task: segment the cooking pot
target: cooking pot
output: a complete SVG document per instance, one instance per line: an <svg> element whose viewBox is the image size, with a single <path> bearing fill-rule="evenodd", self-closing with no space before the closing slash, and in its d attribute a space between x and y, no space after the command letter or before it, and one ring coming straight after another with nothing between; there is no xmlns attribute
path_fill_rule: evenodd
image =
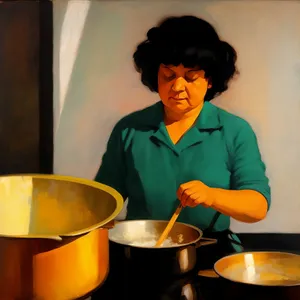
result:
<svg viewBox="0 0 300 300"><path fill-rule="evenodd" d="M155 273L161 276L176 275L182 275L194 269L197 259L196 248L207 245L214 244L218 241L214 239L202 238L203 232L194 226L182 223L176 222L168 237L170 241L166 244L158 248L154 248L155 242L160 236L167 225L169 221L141 220L125 221L116 223L114 227L109 230L109 234L110 244L115 256L111 263L128 264L131 270L136 273L141 272L145 273L145 270L150 273Z"/></svg>
<svg viewBox="0 0 300 300"><path fill-rule="evenodd" d="M199 275L206 277L215 278L210 280L221 280L224 298L229 298L233 300L238 299L257 299L296 300L300 299L300 256L295 254L282 252L268 251L257 251L253 252L246 252L238 253L226 256L218 260L214 266L214 270L199 271Z"/></svg>
<svg viewBox="0 0 300 300"><path fill-rule="evenodd" d="M109 266L108 231L104 226L116 217L122 209L123 203L122 196L115 190L105 185L93 181L72 177L52 175L13 175L11 176L0 176L0 299L7 300L18 299L23 300L65 300L76 299L86 295L103 283L108 273Z"/></svg>

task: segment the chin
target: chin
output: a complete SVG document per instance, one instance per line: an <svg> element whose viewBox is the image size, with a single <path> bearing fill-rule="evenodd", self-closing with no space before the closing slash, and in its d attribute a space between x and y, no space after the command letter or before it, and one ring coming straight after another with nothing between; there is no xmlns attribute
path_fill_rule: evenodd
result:
<svg viewBox="0 0 300 300"><path fill-rule="evenodd" d="M172 105L168 105L169 109L173 111L178 113L182 113L186 112L190 110L190 107L185 103L181 103L179 102L175 104L173 103Z"/></svg>

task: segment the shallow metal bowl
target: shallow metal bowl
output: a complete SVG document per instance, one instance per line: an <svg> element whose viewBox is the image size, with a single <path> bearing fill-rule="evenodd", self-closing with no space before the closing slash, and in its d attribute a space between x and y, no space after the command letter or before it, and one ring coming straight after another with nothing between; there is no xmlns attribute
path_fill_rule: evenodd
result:
<svg viewBox="0 0 300 300"><path fill-rule="evenodd" d="M266 286L300 286L300 256L295 254L282 252L264 251L262 252L247 252L230 255L222 258L216 262L214 268L217 274L225 279L235 282L251 285Z"/></svg>

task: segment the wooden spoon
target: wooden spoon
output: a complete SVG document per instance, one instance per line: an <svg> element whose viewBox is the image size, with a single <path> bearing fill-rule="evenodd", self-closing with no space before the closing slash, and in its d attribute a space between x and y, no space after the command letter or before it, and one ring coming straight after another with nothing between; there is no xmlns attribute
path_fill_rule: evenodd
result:
<svg viewBox="0 0 300 300"><path fill-rule="evenodd" d="M180 203L176 210L172 216L169 222L158 240L155 246L156 247L160 247L161 245L167 237L172 229L183 207L181 203Z"/></svg>

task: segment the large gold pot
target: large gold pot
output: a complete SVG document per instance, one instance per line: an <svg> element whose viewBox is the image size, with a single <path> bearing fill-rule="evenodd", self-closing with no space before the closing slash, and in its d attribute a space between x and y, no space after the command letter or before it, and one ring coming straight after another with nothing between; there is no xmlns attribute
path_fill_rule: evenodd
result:
<svg viewBox="0 0 300 300"><path fill-rule="evenodd" d="M68 300L80 298L87 295L105 281L109 268L108 231L104 226L116 217L122 209L123 203L122 196L115 190L105 185L88 180L64 176L48 175L18 175L13 176L0 176L0 300Z"/></svg>

